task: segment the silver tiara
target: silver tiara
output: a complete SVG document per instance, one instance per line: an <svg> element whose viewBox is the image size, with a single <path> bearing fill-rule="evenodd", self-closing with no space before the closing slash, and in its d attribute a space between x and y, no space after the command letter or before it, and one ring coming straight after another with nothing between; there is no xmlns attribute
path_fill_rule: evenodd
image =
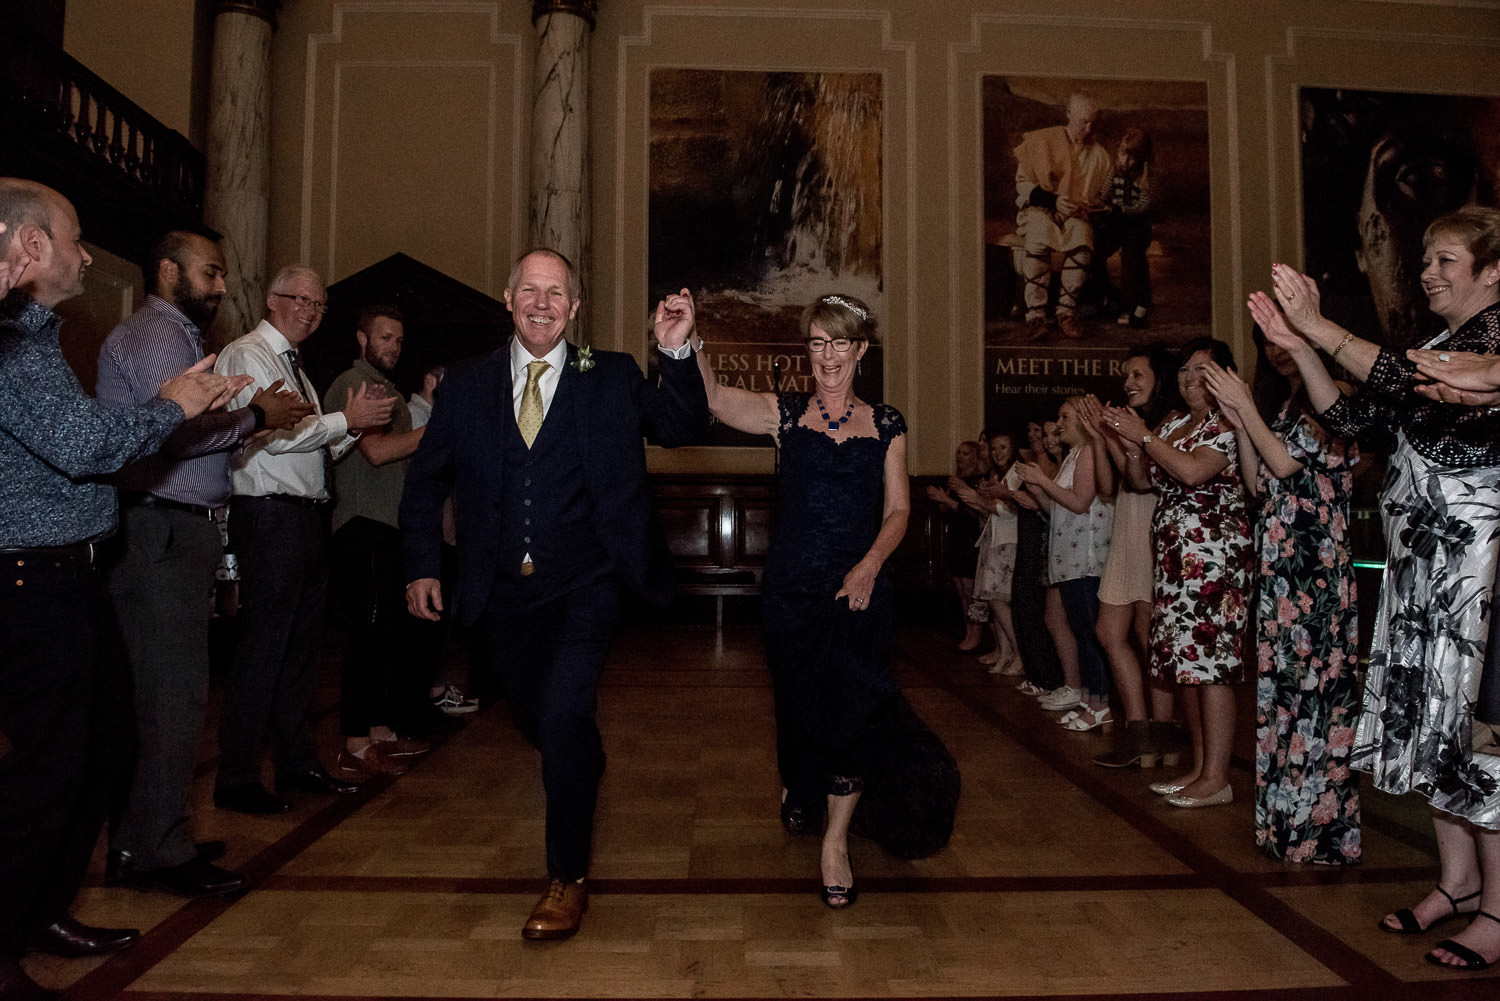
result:
<svg viewBox="0 0 1500 1001"><path fill-rule="evenodd" d="M868 320L868 314L866 310L852 302L837 295L829 295L822 298L822 302L833 305L842 306L854 313L862 320Z"/></svg>

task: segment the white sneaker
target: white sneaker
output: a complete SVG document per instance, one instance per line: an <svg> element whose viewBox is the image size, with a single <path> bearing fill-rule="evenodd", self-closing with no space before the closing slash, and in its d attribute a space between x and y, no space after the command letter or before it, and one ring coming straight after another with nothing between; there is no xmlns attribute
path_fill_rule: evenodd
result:
<svg viewBox="0 0 1500 1001"><path fill-rule="evenodd" d="M1041 708L1048 711L1059 711L1071 709L1083 704L1083 696L1081 690L1065 684L1038 697L1038 702Z"/></svg>
<svg viewBox="0 0 1500 1001"><path fill-rule="evenodd" d="M432 696L431 700L434 707L447 715L452 716L471 714L479 709L479 703L477 699L467 698L458 686L449 684L440 695Z"/></svg>

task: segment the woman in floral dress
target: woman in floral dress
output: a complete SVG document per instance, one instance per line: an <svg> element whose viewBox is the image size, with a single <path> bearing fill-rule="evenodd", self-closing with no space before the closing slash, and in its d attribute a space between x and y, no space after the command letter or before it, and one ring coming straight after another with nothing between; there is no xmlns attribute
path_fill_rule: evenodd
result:
<svg viewBox="0 0 1500 1001"><path fill-rule="evenodd" d="M1358 635L1354 572L1349 543L1349 509L1358 450L1353 442L1328 433L1312 416L1294 358L1279 346L1267 343L1257 327L1255 337L1258 352L1254 391L1235 375L1215 367L1206 372L1207 381L1227 420L1236 428L1242 473L1261 502L1258 522L1259 582L1255 839L1271 858L1336 865L1358 862L1361 851L1358 781L1349 764L1360 701L1357 661Z"/></svg>
<svg viewBox="0 0 1500 1001"><path fill-rule="evenodd" d="M1500 754L1474 747L1473 715L1488 638L1497 559L1500 555L1500 413L1490 407L1458 407L1423 397L1414 388L1425 381L1408 354L1363 340L1321 316L1316 282L1278 264L1271 271L1276 299L1254 292L1249 307L1269 338L1293 353L1319 422L1335 433L1350 435L1371 427L1394 428L1398 436L1381 502L1388 553L1374 629L1364 701L1351 759L1353 768L1371 771L1376 788L1393 793L1420 792L1430 803L1441 866L1437 886L1414 905L1384 916L1379 927L1396 934L1422 934L1445 920L1474 916L1465 929L1431 949L1426 959L1443 967L1478 970L1500 961ZM1421 281L1431 309L1448 327L1428 345L1445 354L1500 352L1500 210L1470 207L1436 219L1425 233ZM1343 396L1313 350L1321 350L1364 385L1358 396Z"/></svg>
<svg viewBox="0 0 1500 1001"><path fill-rule="evenodd" d="M1159 496L1153 523L1156 570L1149 656L1153 676L1177 682L1192 743L1193 765L1185 775L1149 787L1174 806L1190 808L1229 804L1233 797L1228 773L1236 715L1233 685L1244 679L1244 644L1249 622L1248 595L1253 556L1249 522L1242 489L1235 432L1218 411L1203 379L1208 364L1233 368L1232 354L1224 342L1202 337L1183 346L1177 382L1188 414L1167 419L1154 434L1131 408L1105 407L1105 420L1126 441L1139 446L1127 463L1127 477L1139 488L1152 484Z"/></svg>

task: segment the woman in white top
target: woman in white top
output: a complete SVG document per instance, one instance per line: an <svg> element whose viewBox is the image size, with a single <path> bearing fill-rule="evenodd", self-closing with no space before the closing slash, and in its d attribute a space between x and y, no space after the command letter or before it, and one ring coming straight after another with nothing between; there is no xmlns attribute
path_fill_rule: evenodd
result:
<svg viewBox="0 0 1500 1001"><path fill-rule="evenodd" d="M1071 397L1062 404L1058 421L1061 439L1070 448L1055 477L1050 477L1031 464L1018 464L1019 477L1033 496L1050 509L1049 582L1055 586L1078 649L1078 709L1063 724L1074 730L1096 729L1109 719L1107 670L1095 633L1099 609L1098 597L1099 577L1108 555L1114 507L1098 496L1095 458L1091 437L1080 415L1081 397Z"/></svg>

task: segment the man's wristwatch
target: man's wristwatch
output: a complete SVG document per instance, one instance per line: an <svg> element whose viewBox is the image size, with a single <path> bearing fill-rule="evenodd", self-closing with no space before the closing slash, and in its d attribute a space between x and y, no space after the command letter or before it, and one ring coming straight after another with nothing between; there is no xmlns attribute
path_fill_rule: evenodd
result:
<svg viewBox="0 0 1500 1001"><path fill-rule="evenodd" d="M251 411L254 417L254 423L253 430L257 432L266 428L266 416L264 411L258 404L250 403L247 408Z"/></svg>

